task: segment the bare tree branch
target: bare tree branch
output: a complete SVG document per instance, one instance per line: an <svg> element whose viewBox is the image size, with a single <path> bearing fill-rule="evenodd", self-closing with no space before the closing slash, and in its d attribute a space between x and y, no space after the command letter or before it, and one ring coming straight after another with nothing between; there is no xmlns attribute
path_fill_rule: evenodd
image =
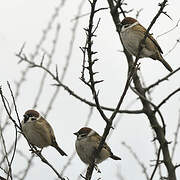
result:
<svg viewBox="0 0 180 180"><path fill-rule="evenodd" d="M137 69L135 68L130 71L126 82L125 87L121 96L115 109L109 119L108 117L107 117L102 109L100 104L99 102L98 93L96 90L95 86L97 82L101 82L94 79L94 75L96 74L93 70L93 66L97 60L93 58L93 55L97 53L92 50L93 40L94 34L96 30L98 25L93 29L93 23L95 12L96 0L92 1L94 2L90 2L91 6L91 13L89 19L89 25L87 30L86 28L87 34L87 38L86 43L87 41L87 48L86 45L83 49L85 53L87 51L88 62L88 66L86 67L89 73L89 81L83 81L85 84L89 86L92 92L93 97L95 101L97 110L98 110L101 116L104 120L106 122L106 126L101 140L96 153L95 151L93 155L92 161L89 165L86 174L86 179L89 180L91 179L93 171L95 164L95 159L98 155L100 152L112 126L113 121L117 114L123 101L128 89L134 73ZM83 62L83 66L84 68L84 64ZM83 78L80 79L84 80ZM85 60L82 61L85 62Z"/></svg>
<svg viewBox="0 0 180 180"><path fill-rule="evenodd" d="M172 92L163 100L162 101L155 109L155 113L156 112L158 108L159 110L161 106L166 103L167 99L168 100L174 95L178 92L180 91L180 88L178 88Z"/></svg>
<svg viewBox="0 0 180 180"><path fill-rule="evenodd" d="M145 176L147 180L150 180L149 176L147 172L147 169L144 164L139 158L135 152L133 151L131 147L124 142L120 143L129 150L130 154L132 154L132 155L137 162L139 164L143 171L143 173Z"/></svg>
<svg viewBox="0 0 180 180"><path fill-rule="evenodd" d="M55 86L62 86L64 89L65 90L71 95L77 99L89 105L89 106L96 107L96 104L89 101L84 98L81 97L72 90L66 85L61 82L57 77L55 73L54 75L53 72L52 72L45 67L41 65L36 64L33 62L29 60L28 59L25 55L23 56L19 56L17 53L17 57L18 57L23 61L28 63L32 67L36 67L41 69L47 72L56 82ZM118 113L122 113L135 114L139 114L143 113L143 110L118 110ZM115 110L114 108L104 107L106 106L101 106L102 109L109 111L113 111Z"/></svg>
<svg viewBox="0 0 180 180"><path fill-rule="evenodd" d="M41 152L36 149L36 147L32 145L27 141L30 147L31 151L37 155L41 160L43 162L49 166L55 173L59 179L64 180L65 180L58 172L47 160L44 156L42 156ZM11 113L10 113L8 108L6 104L5 98L3 94L2 89L0 89L0 93L1 99L3 103L4 107L5 108L10 120L12 121L15 127L19 129L22 134L24 135L22 130L21 126L18 125L16 121L11 115ZM15 106L16 107L15 99L11 88L8 82L9 91L10 90L13 101L13 102ZM16 109L17 117L19 117L18 113L17 108ZM10 164L8 159L8 165ZM26 138L25 135L24 137Z"/></svg>
<svg viewBox="0 0 180 180"><path fill-rule="evenodd" d="M179 19L174 27L167 31L157 36L158 39L160 37L167 34L175 29L179 26L180 19Z"/></svg>
<svg viewBox="0 0 180 180"><path fill-rule="evenodd" d="M171 158L173 159L175 152L175 151L177 147L178 141L178 137L180 129L180 109L179 111L178 122L176 130L174 134L174 138L172 150L171 154Z"/></svg>
<svg viewBox="0 0 180 180"><path fill-rule="evenodd" d="M168 176L169 180L176 180L175 168L172 162L169 151L168 144L167 140L166 140L164 132L164 128L162 129L157 120L149 102L144 99L148 99L146 97L144 88L142 86L138 76L136 72L135 75L133 77L133 81L136 89L139 94L141 94L140 99L143 106L143 108L150 122L150 123L156 134L162 150L163 155L164 163L168 172ZM160 8L156 15L151 22L149 27L148 28L145 36L143 40L141 43L144 41L147 35L147 34L159 16L159 15L163 13L167 15L167 13L163 12L163 10L167 3L167 0L165 0L160 4ZM118 26L120 23L120 21L117 13L115 14L111 13L112 17L119 35L120 37L120 34L118 30ZM134 64L132 60L132 56L125 50L124 51L130 68L134 66ZM113 6L112 0L108 0L108 2L110 6L111 11L112 11L114 7ZM137 55L135 62L135 65L138 58L138 57ZM142 47L139 46L139 53Z"/></svg>
<svg viewBox="0 0 180 180"><path fill-rule="evenodd" d="M148 91L158 85L162 82L166 80L168 80L169 76L170 77L180 70L180 67L178 67L178 68L164 77L160 79L151 85L144 89L147 91Z"/></svg>

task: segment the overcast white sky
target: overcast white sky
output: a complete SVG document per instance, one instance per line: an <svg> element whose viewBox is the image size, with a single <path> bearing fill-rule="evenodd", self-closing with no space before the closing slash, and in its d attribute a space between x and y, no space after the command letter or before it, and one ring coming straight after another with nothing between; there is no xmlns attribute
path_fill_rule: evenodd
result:
<svg viewBox="0 0 180 180"><path fill-rule="evenodd" d="M37 0L26 1L24 0L0 0L0 21L1 25L0 30L0 84L8 97L11 99L7 90L6 81L10 82L15 92L14 82L19 80L21 76L21 71L26 67L26 63L17 64L18 60L15 54L19 51L21 46L25 41L26 45L24 51L28 56L33 53L40 38L55 9L59 4L59 0ZM122 158L122 161L114 161L110 159L104 162L99 166L102 172L100 175L94 172L94 179L101 176L103 180L114 179L118 179L116 175L120 170L125 180L137 179L141 180L145 179L142 170L127 149L122 146L120 142L124 141L130 145L144 163L148 169L148 173L151 174L153 168L149 166L154 158L154 148L152 142L152 131L147 118L143 115L125 115L115 118L119 123L108 142L113 152ZM124 55L120 52L122 49L108 10L104 10L96 15L96 21L101 17L100 25L98 30L94 48L98 53L96 57L100 59L96 66L96 70L101 73L96 77L105 81L98 86L100 90L99 96L101 104L110 107L115 107L122 92L126 78L127 68L127 64ZM73 133L83 126L87 118L89 107L78 100L71 96L65 91L62 88L50 113L47 118L54 128L58 143L69 156L74 150L74 146L75 138ZM57 63L61 74L64 65L72 33L71 29L75 21L71 21L76 15L80 0L73 1L67 0L65 4L61 10L43 47L50 51L55 30L57 23L61 25L59 39L51 68L53 72ZM91 101L92 99L90 90L78 79L81 75L82 55L79 47L84 45L85 41L85 34L83 28L86 28L88 24L88 15L80 19L77 31L69 68L64 83L70 87L77 94ZM21 117L26 110L32 107L38 88L39 82L42 72L40 69L32 69L27 76L27 80L23 85L20 91L20 96L17 102L19 113ZM149 1L140 0L132 1L126 0L127 5L126 10L135 9L128 16L135 17L136 11L142 9L139 18L140 23L147 28L159 8L157 5L160 1L155 0ZM165 10L170 15L173 20L162 14L150 32L156 37L169 30L175 26L180 17L179 6L180 8L180 2L177 0L169 2ZM162 112L164 116L167 127L167 140L172 142L178 119L179 104L179 95L176 95L161 108ZM168 71L163 67L161 63L147 59L141 61L141 71L147 86L168 74ZM179 77L180 73L178 73L154 90L152 94L153 102L157 104L180 85ZM28 180L37 179L53 179L57 176L51 170L36 157L34 160L33 165L26 179ZM157 39L165 54L171 49L180 37L180 30L178 26L175 30ZM67 161L67 157L60 157L53 148L49 147L42 151L49 161L60 171ZM47 103L53 92L55 87L50 85L55 82L50 78L48 79L40 101L38 104L37 110L43 113L47 107ZM85 166L76 156L67 170L64 175L74 180L81 173ZM95 109L90 122L90 126L102 135L105 124ZM179 55L179 44L175 49L165 57L174 70L180 66ZM17 155L13 165L14 172L18 172L26 166L26 162ZM20 149L29 156L28 146L23 138L18 144L18 149ZM136 98L129 90L122 108L123 109ZM10 127L5 135L7 138L8 145L10 145L14 136ZM180 163L180 146L178 146L174 160L174 164ZM90 9L88 1L85 2L82 10L82 14L88 13ZM108 7L107 3L103 0L98 0L98 7ZM141 109L140 103L135 103L130 109ZM180 178L180 170L177 170L177 174Z"/></svg>

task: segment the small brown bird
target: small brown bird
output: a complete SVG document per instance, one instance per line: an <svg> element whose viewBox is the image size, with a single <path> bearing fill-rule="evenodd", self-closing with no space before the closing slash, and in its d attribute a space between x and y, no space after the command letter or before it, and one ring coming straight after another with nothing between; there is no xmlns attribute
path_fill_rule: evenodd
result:
<svg viewBox="0 0 180 180"><path fill-rule="evenodd" d="M131 17L127 17L123 19L120 25L120 35L124 46L130 54L136 56L138 55L139 47L140 42L141 42L145 35L146 31L146 29L135 19ZM159 60L171 73L173 70L169 64L165 61L161 54L163 53L162 50L157 42L153 37L152 35L148 34L143 47L140 54L140 58L148 57L153 59L154 60Z"/></svg>
<svg viewBox="0 0 180 180"><path fill-rule="evenodd" d="M77 137L77 139L75 143L76 150L78 155L82 161L86 164L90 164L90 163L92 160L92 156L95 150L97 150L98 147L102 137L96 132L90 128L86 127L82 127L78 132L74 133ZM95 163L100 163L106 159L110 157L111 158L115 160L122 160L119 157L114 155L111 151L110 147L105 143L104 143L103 147L100 153L99 152L99 156L95 159Z"/></svg>
<svg viewBox="0 0 180 180"><path fill-rule="evenodd" d="M39 148L43 148L48 146L52 146L63 156L67 156L67 155L58 145L55 138L53 130L51 126L37 111L33 110L29 110L25 112L23 121L21 123L23 132L30 144L37 146Z"/></svg>

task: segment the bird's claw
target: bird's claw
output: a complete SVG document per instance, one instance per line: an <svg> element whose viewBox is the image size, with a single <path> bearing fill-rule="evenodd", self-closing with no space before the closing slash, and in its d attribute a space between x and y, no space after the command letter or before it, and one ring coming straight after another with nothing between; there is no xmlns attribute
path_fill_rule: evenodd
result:
<svg viewBox="0 0 180 180"><path fill-rule="evenodd" d="M96 171L99 173L101 173L101 172L97 165L95 163L95 167L94 165Z"/></svg>

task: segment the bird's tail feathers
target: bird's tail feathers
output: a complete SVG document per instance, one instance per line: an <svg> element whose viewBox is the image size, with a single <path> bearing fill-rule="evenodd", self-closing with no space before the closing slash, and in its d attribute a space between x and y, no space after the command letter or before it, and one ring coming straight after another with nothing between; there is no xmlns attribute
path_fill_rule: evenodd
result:
<svg viewBox="0 0 180 180"><path fill-rule="evenodd" d="M112 153L110 157L115 160L121 160L121 158L117 156Z"/></svg>
<svg viewBox="0 0 180 180"><path fill-rule="evenodd" d="M57 143L53 143L52 147L53 145L54 149L55 147L57 151L63 156L67 156L67 154L59 147Z"/></svg>
<svg viewBox="0 0 180 180"><path fill-rule="evenodd" d="M159 61L167 68L165 69L169 70L171 73L173 70L169 64L165 61L161 54L160 55Z"/></svg>
<svg viewBox="0 0 180 180"><path fill-rule="evenodd" d="M162 64L167 68L165 69L168 69L171 73L173 70L169 64L164 60L161 60Z"/></svg>

